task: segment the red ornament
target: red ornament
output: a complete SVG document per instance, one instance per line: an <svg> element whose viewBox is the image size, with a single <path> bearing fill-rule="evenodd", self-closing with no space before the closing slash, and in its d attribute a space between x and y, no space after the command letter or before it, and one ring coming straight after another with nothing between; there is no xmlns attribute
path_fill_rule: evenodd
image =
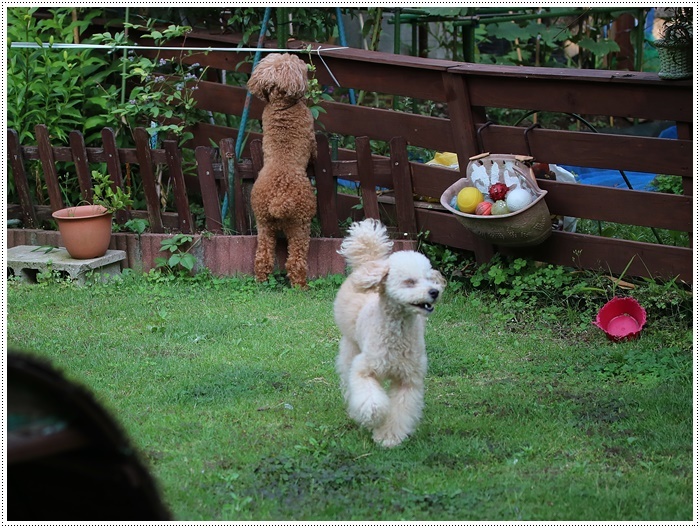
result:
<svg viewBox="0 0 700 528"><path fill-rule="evenodd" d="M479 203L476 207L475 214L478 215L491 215L491 209L492 205L490 202L484 201Z"/></svg>
<svg viewBox="0 0 700 528"><path fill-rule="evenodd" d="M499 182L490 186L488 191L490 196L494 201L503 200L508 192L508 187L503 183Z"/></svg>

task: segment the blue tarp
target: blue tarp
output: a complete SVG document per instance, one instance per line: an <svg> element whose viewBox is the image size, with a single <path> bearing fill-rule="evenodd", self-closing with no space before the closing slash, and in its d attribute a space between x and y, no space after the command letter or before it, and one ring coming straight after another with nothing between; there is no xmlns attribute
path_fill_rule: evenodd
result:
<svg viewBox="0 0 700 528"><path fill-rule="evenodd" d="M575 174L580 182L584 184L621 188L629 188L619 170L613 170L563 165L560 166ZM634 190L652 190L650 184L657 174L640 172L633 172L625 171L626 176ZM658 138L673 139L677 138L677 130L675 125L664 130L659 134Z"/></svg>

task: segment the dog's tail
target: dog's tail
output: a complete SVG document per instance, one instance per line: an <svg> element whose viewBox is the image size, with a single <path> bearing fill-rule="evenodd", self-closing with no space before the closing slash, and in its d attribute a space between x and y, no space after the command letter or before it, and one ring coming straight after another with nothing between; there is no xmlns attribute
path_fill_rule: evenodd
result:
<svg viewBox="0 0 700 528"><path fill-rule="evenodd" d="M391 252L394 243L389 239L386 228L380 221L373 219L366 219L360 222L356 222L351 225L348 231L348 235L343 241L338 253L343 256L351 269L353 270L366 263L383 259L387 257Z"/></svg>

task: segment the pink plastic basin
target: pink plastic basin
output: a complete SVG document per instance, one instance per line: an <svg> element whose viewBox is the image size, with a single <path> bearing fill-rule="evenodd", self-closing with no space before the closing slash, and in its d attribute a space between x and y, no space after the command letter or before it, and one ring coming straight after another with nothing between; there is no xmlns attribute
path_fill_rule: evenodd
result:
<svg viewBox="0 0 700 528"><path fill-rule="evenodd" d="M608 338L613 341L623 341L637 339L646 321L646 313L643 307L632 297L615 297L603 306L596 317L594 324L603 330Z"/></svg>

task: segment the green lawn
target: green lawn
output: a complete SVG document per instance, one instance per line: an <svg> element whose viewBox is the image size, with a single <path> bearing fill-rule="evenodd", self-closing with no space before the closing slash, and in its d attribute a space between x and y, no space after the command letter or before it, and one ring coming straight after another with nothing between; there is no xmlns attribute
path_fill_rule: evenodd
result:
<svg viewBox="0 0 700 528"><path fill-rule="evenodd" d="M82 287L54 281L33 286L10 281L7 291L7 345L37 353L92 390L117 421L123 425L159 483L165 501L177 520L543 520L688 521L693 519L693 429L692 336L686 322L674 329L657 326L652 318L638 341L613 344L596 327L539 322L531 313L526 324L508 324L491 294L450 288L430 320L426 337L429 362L424 418L414 437L390 451L374 445L368 432L359 429L346 417L334 370L339 334L332 319L332 304L340 277L317 281L307 292L255 283L250 279L180 281L131 276L117 283Z"/></svg>

